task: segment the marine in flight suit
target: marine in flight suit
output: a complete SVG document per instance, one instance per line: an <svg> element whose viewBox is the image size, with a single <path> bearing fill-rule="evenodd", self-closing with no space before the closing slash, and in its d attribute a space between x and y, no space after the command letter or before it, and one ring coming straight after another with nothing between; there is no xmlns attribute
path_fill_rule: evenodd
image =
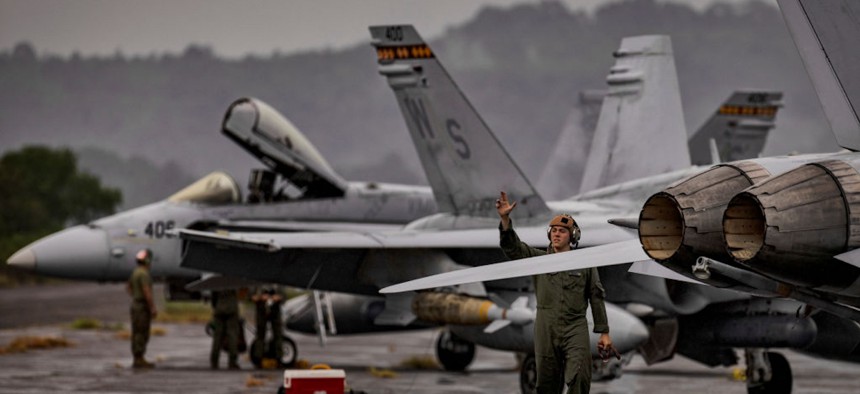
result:
<svg viewBox="0 0 860 394"><path fill-rule="evenodd" d="M537 313L534 326L535 356L537 367L537 393L561 393L567 384L569 393L586 393L590 392L591 372L591 356L586 315L586 307L591 304L594 323L594 332L601 334L598 345L602 349L612 349L604 301L605 293L596 268L536 275L533 278L537 302ZM568 215L557 215L550 223L548 234L551 244L545 251L531 247L520 241L512 225L509 215L517 203L509 203L506 194L502 192L496 206L501 219L500 228L500 244L505 254L511 260L567 251L575 247L579 239L579 229L574 219Z"/></svg>

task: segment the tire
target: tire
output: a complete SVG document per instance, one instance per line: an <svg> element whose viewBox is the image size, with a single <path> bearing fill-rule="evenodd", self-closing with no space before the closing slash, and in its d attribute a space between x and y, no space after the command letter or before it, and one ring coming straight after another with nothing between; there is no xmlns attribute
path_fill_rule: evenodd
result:
<svg viewBox="0 0 860 394"><path fill-rule="evenodd" d="M748 394L788 394L792 392L793 380L790 364L782 354L774 352L767 352L766 355L771 366L772 376L770 381L753 387L748 386Z"/></svg>
<svg viewBox="0 0 860 394"><path fill-rule="evenodd" d="M290 367L294 366L298 358L298 352L296 343L288 336L284 335L282 339L282 343L283 355L281 362L283 366Z"/></svg>
<svg viewBox="0 0 860 394"><path fill-rule="evenodd" d="M475 352L475 345L458 337L449 331L445 330L438 337L436 344L436 354L439 362L446 371L463 371L470 365L474 358Z"/></svg>
<svg viewBox="0 0 860 394"><path fill-rule="evenodd" d="M536 366L536 362L534 354L527 354L521 363L519 381L520 383L521 393L526 394L532 394L536 393L536 379L537 375Z"/></svg>

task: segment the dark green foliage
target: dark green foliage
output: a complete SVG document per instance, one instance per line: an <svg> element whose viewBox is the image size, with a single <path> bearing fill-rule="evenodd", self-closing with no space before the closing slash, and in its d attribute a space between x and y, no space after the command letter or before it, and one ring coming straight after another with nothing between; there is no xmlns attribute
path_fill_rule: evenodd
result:
<svg viewBox="0 0 860 394"><path fill-rule="evenodd" d="M113 212L122 199L120 191L103 187L98 179L92 175L78 170L75 156L69 149L53 149L41 146L29 146L17 151L8 152L0 158L0 261L4 263L12 253L34 240L73 224L84 223Z"/></svg>

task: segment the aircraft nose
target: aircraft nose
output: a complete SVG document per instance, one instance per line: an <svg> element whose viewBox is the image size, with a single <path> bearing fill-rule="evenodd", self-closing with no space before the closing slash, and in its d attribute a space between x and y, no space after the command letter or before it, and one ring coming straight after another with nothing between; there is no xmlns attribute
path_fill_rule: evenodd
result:
<svg viewBox="0 0 860 394"><path fill-rule="evenodd" d="M106 273L110 260L106 233L100 229L79 225L48 236L34 242L18 251L9 258L7 263L12 266L33 271L40 274L76 279L93 278Z"/></svg>

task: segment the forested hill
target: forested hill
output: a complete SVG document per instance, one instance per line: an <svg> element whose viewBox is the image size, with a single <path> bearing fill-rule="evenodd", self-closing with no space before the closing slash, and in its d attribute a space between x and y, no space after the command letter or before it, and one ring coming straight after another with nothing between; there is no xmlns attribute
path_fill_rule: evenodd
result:
<svg viewBox="0 0 860 394"><path fill-rule="evenodd" d="M4 151L31 143L71 146L76 149L92 146L125 157L142 156L162 167L172 162L196 178L216 169L228 170L243 185L249 169L261 165L218 132L225 109L235 98L255 96L277 108L303 130L335 168L348 179L426 183L392 93L376 69L376 56L369 43L338 51L324 51L229 60L216 57L217 49L191 44L182 54L136 57L118 54L110 57L58 57L39 53L39 42L23 43L0 55L0 148ZM614 52L623 36L646 34L669 34L672 38L688 126L695 129L735 88L784 89L786 103L767 153L834 149L812 88L777 8L757 0L737 5L718 4L700 13L685 5L639 0L610 4L589 15L571 12L561 4L545 2L508 8L486 8L468 23L453 27L430 45L530 178L537 179L580 89L602 88Z"/></svg>

